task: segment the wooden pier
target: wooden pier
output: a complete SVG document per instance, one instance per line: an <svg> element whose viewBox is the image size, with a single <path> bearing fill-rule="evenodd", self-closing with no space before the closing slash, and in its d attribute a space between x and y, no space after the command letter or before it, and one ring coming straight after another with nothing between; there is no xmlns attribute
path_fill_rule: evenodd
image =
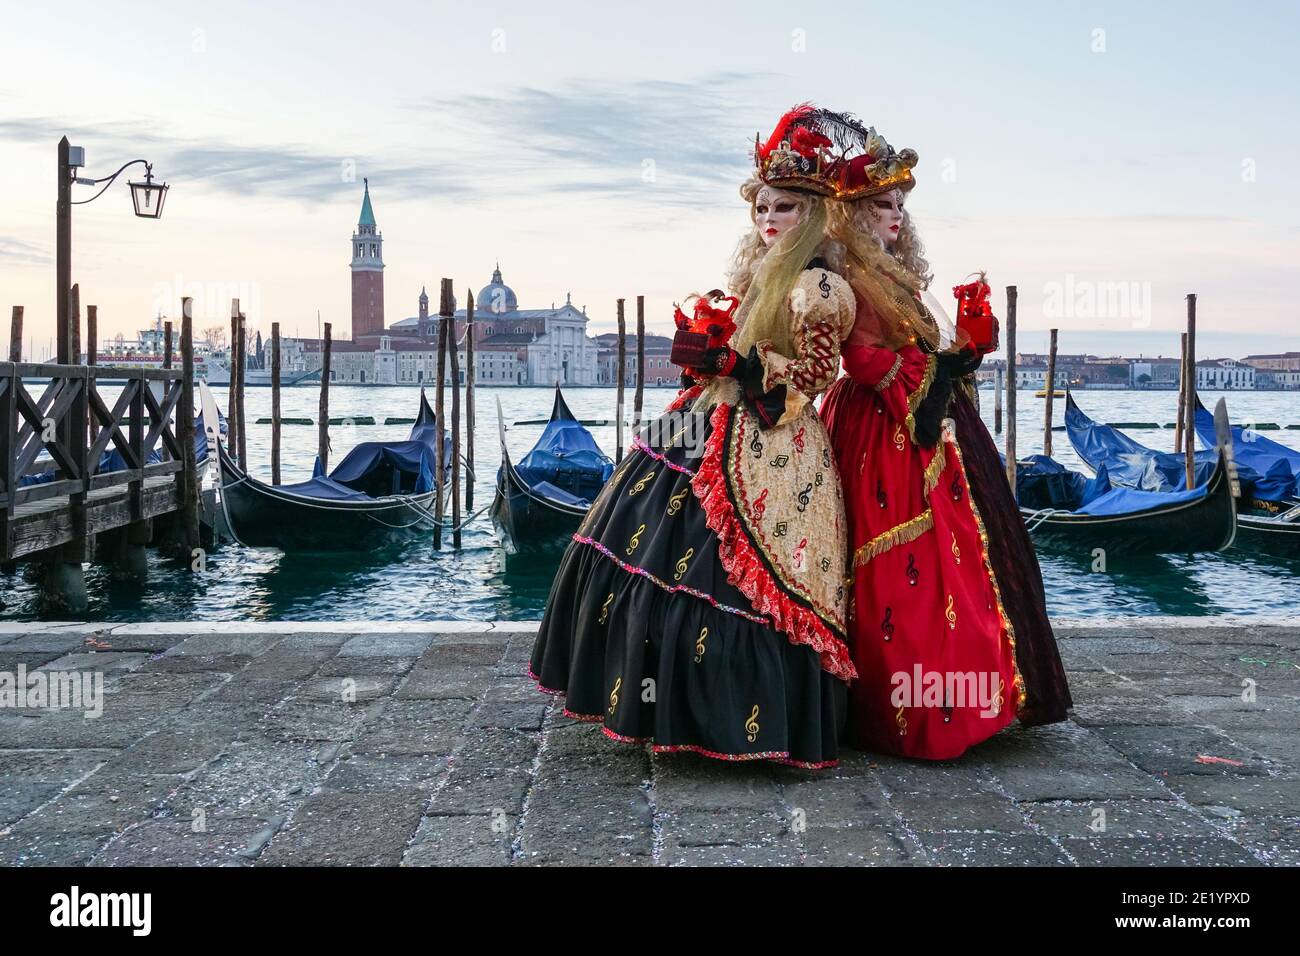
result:
<svg viewBox="0 0 1300 956"><path fill-rule="evenodd" d="M149 369L126 367L0 362L0 564L10 571L17 560L29 562L55 602L75 611L86 604L82 562L94 559L114 566L129 577L144 573L144 545L152 543L187 561L198 546L198 481L193 432L193 386L184 373L191 367L188 361L180 368ZM111 408L101 394L98 379L126 380ZM101 467L109 450L117 450L125 467L103 473ZM49 474L48 480L22 483L21 478ZM38 457L44 449L50 455L43 468Z"/></svg>

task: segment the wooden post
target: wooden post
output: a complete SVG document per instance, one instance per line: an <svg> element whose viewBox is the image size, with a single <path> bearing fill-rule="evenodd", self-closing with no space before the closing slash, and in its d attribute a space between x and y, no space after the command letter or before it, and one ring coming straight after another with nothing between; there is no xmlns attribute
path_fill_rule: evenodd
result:
<svg viewBox="0 0 1300 956"><path fill-rule="evenodd" d="M181 328L181 368L182 376L177 429L179 446L184 457L182 511L182 525L187 559L192 558L192 551L199 546L199 503L197 463L194 452L194 398L193 381L194 375L192 298L183 296ZM190 560L190 565L193 569L197 563Z"/></svg>
<svg viewBox="0 0 1300 956"><path fill-rule="evenodd" d="M637 375L634 399L634 430L639 429L643 406L643 395L645 372L645 324L644 295L637 295Z"/></svg>
<svg viewBox="0 0 1300 956"><path fill-rule="evenodd" d="M451 484L453 548L459 550L461 546L460 516L461 512L460 481L461 472L460 463L460 376L458 349L454 333L454 318L450 318L449 323L451 331L448 337L448 346L452 395L451 411L452 461L452 473ZM450 288L451 280L443 280Z"/></svg>
<svg viewBox="0 0 1300 956"><path fill-rule="evenodd" d="M994 428L995 434L1001 434L1003 429L1003 403L1004 371L1003 367L996 367L994 374Z"/></svg>
<svg viewBox="0 0 1300 956"><path fill-rule="evenodd" d="M12 309L9 360L16 363L22 361L22 343L24 307L16 304Z"/></svg>
<svg viewBox="0 0 1300 956"><path fill-rule="evenodd" d="M318 458L322 472L327 474L330 448L328 428L329 424L329 393L331 354L331 323L327 322L323 326L321 382L318 415Z"/></svg>
<svg viewBox="0 0 1300 956"><path fill-rule="evenodd" d="M1175 424L1174 447L1175 453L1183 453L1183 431L1187 393L1187 332L1182 332L1180 338L1180 362L1179 366L1177 416Z"/></svg>
<svg viewBox="0 0 1300 956"><path fill-rule="evenodd" d="M1049 457L1053 455L1052 433L1055 371L1057 351L1058 329L1050 329L1050 335L1049 356L1046 383L1045 406L1044 440L1043 444L1045 456Z"/></svg>
<svg viewBox="0 0 1300 956"><path fill-rule="evenodd" d="M232 457L238 458L238 434L239 426L237 412L237 391L238 367L236 343L239 335L239 299L233 298L231 311L228 398L227 423L227 449ZM240 465L246 470L248 465L241 461Z"/></svg>
<svg viewBox="0 0 1300 956"><path fill-rule="evenodd" d="M1184 434L1186 469L1186 489L1195 487L1195 417L1197 386L1197 374L1195 340L1196 330L1196 293L1187 294L1187 307L1186 382Z"/></svg>
<svg viewBox="0 0 1300 956"><path fill-rule="evenodd" d="M1007 300L1007 318L1006 339L1007 361L1006 404L1006 427L1005 450L1007 475L1013 496L1019 498L1016 494L1016 363L1016 329L1017 287L1012 285L1006 288Z"/></svg>
<svg viewBox="0 0 1300 956"><path fill-rule="evenodd" d="M447 280L443 279L441 287L435 389L435 413L438 429L435 452L436 464L435 480L436 484L434 547L440 551L442 542L442 523L444 515L444 440L445 428L444 405L444 385L448 324L453 314L451 307L451 292Z"/></svg>
<svg viewBox="0 0 1300 956"><path fill-rule="evenodd" d="M89 368L97 365L97 350L98 346L97 329L97 305L87 305L86 363ZM94 414L88 414L89 439L92 445L98 439L99 430ZM96 380L89 377L87 381L88 396L91 389L95 389L97 385Z"/></svg>
<svg viewBox="0 0 1300 956"><path fill-rule="evenodd" d="M466 417L465 510L472 513L475 477L474 464L475 430L475 398L474 393L476 373L476 367L474 351L474 300L472 292L467 292L466 332Z"/></svg>
<svg viewBox="0 0 1300 956"><path fill-rule="evenodd" d="M241 311L238 317L239 338L238 347L238 362L239 370L237 390L237 411L239 422L238 433L239 455L240 466L247 472L249 468L246 437L247 425L245 402L246 352L245 344L246 328L246 315Z"/></svg>
<svg viewBox="0 0 1300 956"><path fill-rule="evenodd" d="M173 367L173 347L172 343L173 333L173 323L169 320L164 322L164 358L163 367L169 369Z"/></svg>
<svg viewBox="0 0 1300 956"><path fill-rule="evenodd" d="M617 386L616 393L616 451L615 462L621 461L623 454L623 427L625 392L626 364L626 327L624 309L624 299L620 298L617 301L618 344L618 361L616 379Z"/></svg>
<svg viewBox="0 0 1300 956"><path fill-rule="evenodd" d="M71 290L68 318L69 365L82 365L80 328L81 324L79 296L79 283L74 283Z"/></svg>
<svg viewBox="0 0 1300 956"><path fill-rule="evenodd" d="M276 485L280 484L281 420L281 401L280 390L281 380L280 331L279 321L272 322L271 337L272 356L271 362L272 416L271 464L272 474L272 484Z"/></svg>

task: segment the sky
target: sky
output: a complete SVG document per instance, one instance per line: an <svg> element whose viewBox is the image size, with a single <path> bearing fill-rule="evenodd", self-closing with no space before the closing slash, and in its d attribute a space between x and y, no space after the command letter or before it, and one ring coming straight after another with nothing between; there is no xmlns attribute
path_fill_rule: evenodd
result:
<svg viewBox="0 0 1300 956"><path fill-rule="evenodd" d="M1201 2L771 3L334 3L104 3L78 7L5 0L0 50L0 301L26 306L25 357L40 359L53 345L55 148L62 134L87 151L87 177L104 177L129 159L145 158L171 187L162 220L135 219L122 180L93 203L73 208L73 274L84 304L97 303L102 337L133 336L160 311L175 318L181 294L195 297L196 329L228 322L230 297L239 296L252 328L315 336L318 314L342 336L350 326L350 241L367 176L384 241L387 321L415 315L420 290L452 277L459 297L486 284L497 261L524 309L572 301L588 310L591 335L615 328L615 300L645 295L648 329L669 332L673 301L721 285L729 255L750 221L736 190L751 170L754 133L766 136L785 109L803 100L855 114L896 146L920 153L909 206L929 255L940 302L972 271L987 270L999 315L1008 285L1018 286L1021 350L1045 349L1048 328L1059 327L1062 352L1176 355L1189 291L1198 294L1198 355L1213 357L1300 349L1300 155L1294 50L1300 47L1300 7L1276 1L1232 9Z"/></svg>

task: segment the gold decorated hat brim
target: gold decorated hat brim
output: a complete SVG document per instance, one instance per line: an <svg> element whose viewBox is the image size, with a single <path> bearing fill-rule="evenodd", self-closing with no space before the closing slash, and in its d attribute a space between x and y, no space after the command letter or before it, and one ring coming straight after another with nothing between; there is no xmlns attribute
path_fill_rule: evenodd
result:
<svg viewBox="0 0 1300 956"><path fill-rule="evenodd" d="M847 189L841 189L823 179L802 176L788 177L769 177L760 170L759 177L764 184L777 188L801 190L811 192L841 201L850 201L868 197L896 189L908 192L915 186L915 180L909 170L900 176Z"/></svg>

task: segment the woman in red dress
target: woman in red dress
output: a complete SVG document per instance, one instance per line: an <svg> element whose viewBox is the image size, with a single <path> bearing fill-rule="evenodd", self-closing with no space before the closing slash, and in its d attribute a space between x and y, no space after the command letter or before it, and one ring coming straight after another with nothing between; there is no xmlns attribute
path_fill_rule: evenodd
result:
<svg viewBox="0 0 1300 956"><path fill-rule="evenodd" d="M973 489L963 453L973 447L986 484L996 452L985 431L974 444L957 430L984 429L963 390L980 359L924 300L929 268L903 205L917 157L910 149L897 153L872 129L862 129L863 155L828 228L845 247L845 275L856 292L856 322L840 353L846 373L828 390L821 412L831 437L845 494L853 581L850 651L859 676L850 693L849 740L861 748L927 759L950 759L1002 729L1019 716L1027 723L1062 719L1070 697L1043 606L1036 561L1018 520L1009 528L1006 514L1015 510L1006 487ZM995 567L1011 567L1032 562L1032 572L1016 571L1011 608ZM980 507L996 509L998 539L991 538ZM1020 648L1017 622L1024 622L1028 646Z"/></svg>

